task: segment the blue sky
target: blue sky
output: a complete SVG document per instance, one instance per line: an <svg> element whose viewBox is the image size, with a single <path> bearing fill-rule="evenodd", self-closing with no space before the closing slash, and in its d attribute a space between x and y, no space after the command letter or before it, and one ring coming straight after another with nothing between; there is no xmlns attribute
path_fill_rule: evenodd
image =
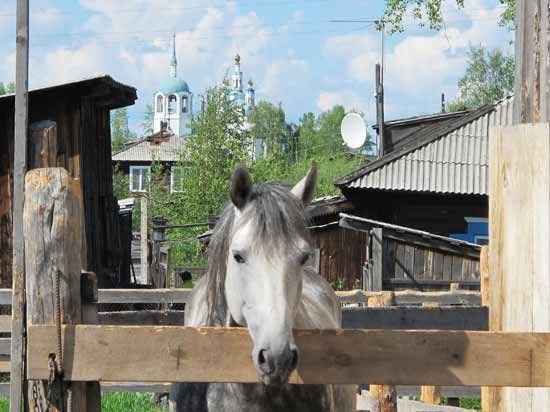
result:
<svg viewBox="0 0 550 412"><path fill-rule="evenodd" d="M371 24L353 23L330 23L334 19L376 19L383 13L384 0L241 0L230 1L169 0L33 0L31 6L30 88L73 80L98 74L110 73L115 79L138 88L138 102L129 109L130 125L137 133L147 103L151 103L156 85L168 74L169 48L172 32L177 35L178 74L188 82L192 92L198 96L209 86L220 84L236 53L240 53L245 80L253 78L258 99L282 104L290 121L297 121L302 113L310 111L318 113L337 104L362 111L370 123L374 120L374 64L380 60L380 35ZM404 33L386 37L386 119L437 112L440 108L440 94L445 91L448 101L456 96L456 81L464 72L469 44L481 44L511 52L512 34L497 25L502 6L498 0L466 0L465 10L457 10L455 0L444 0L446 29L439 33L420 27L409 18ZM9 81L15 77L15 0L4 0L0 6L0 55L5 63L0 66L0 80Z"/></svg>

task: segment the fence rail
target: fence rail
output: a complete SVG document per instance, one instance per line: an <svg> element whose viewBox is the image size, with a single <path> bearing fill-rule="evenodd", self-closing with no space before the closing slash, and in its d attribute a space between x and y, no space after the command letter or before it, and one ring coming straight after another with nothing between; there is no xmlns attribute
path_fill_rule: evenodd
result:
<svg viewBox="0 0 550 412"><path fill-rule="evenodd" d="M98 303L187 303L191 293L191 289L99 289L98 294ZM481 305L481 296L479 291L458 290L439 292L422 292L411 290L399 291L394 293L397 305L420 305L426 302L434 302L443 305ZM373 297L380 296L382 292L374 292L358 290L350 291L337 291L336 293L342 303L368 303L368 299ZM11 305L11 289L0 289L0 305ZM3 328L1 321L0 328Z"/></svg>

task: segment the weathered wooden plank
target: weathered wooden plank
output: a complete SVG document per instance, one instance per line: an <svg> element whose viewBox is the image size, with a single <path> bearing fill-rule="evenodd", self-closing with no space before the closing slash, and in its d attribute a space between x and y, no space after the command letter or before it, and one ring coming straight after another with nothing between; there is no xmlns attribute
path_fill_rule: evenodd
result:
<svg viewBox="0 0 550 412"><path fill-rule="evenodd" d="M402 242L397 242L396 244L395 263L395 267L394 278L397 279L403 279L405 275L404 274L404 267L405 269L404 262L404 258L405 246Z"/></svg>
<svg viewBox="0 0 550 412"><path fill-rule="evenodd" d="M384 238L384 244L386 249L383 250L384 260L385 261L383 271L383 278L385 282L385 280L393 278L395 271L396 249L396 242L390 239Z"/></svg>
<svg viewBox="0 0 550 412"><path fill-rule="evenodd" d="M444 255L443 258L443 280L451 281L452 280L452 255Z"/></svg>
<svg viewBox="0 0 550 412"><path fill-rule="evenodd" d="M371 261L369 281L368 290L375 291L381 291L383 286L383 230L380 228L375 228L370 232L372 249L372 256L370 256Z"/></svg>
<svg viewBox="0 0 550 412"><path fill-rule="evenodd" d="M457 386L550 386L550 333L511 333L438 331L328 330L295 330L294 336L301 355L298 371L291 376L291 383L322 383L361 384L365 383ZM211 328L108 326L81 325L63 327L67 363L65 375L68 380L95 381L138 381L161 382L185 381L202 382L257 382L257 377L250 355L253 346L247 329L238 328ZM55 326L38 325L29 327L29 377L43 379L48 377L47 364L42 360L55 350ZM128 341L133 343L132 350L128 351Z"/></svg>
<svg viewBox="0 0 550 412"><path fill-rule="evenodd" d="M431 287L449 287L449 285L454 284L461 286L470 286L479 287L479 281L464 281L454 282L451 280L425 280L413 281L406 279L392 279L387 281L387 283L395 287L414 287L418 286Z"/></svg>
<svg viewBox="0 0 550 412"><path fill-rule="evenodd" d="M410 245L406 245L405 247L404 256L404 276L409 279L415 277L413 276L414 270L414 253L415 249L414 246Z"/></svg>
<svg viewBox="0 0 550 412"><path fill-rule="evenodd" d="M117 392L136 392L159 393L169 393L171 388L171 383L156 383L138 382L134 383L130 382L101 382L101 388L102 392L110 393Z"/></svg>
<svg viewBox="0 0 550 412"><path fill-rule="evenodd" d="M59 292L61 316L60 322L67 324L78 324L82 322L81 294L81 263L83 223L80 188L77 182L70 178L67 171L61 168L33 169L27 173L25 181L26 187L24 218L25 248L25 263L27 279L27 325L54 324L56 319L55 289ZM86 392L84 384L76 383L72 387L72 394L74 409L86 412ZM31 409L37 407L46 408L47 402L44 382L36 382L39 393L36 405L29 387L29 396ZM62 404L66 403L66 393L63 399L52 399L54 410L63 410ZM62 369L71 359L59 359L58 355L56 360ZM56 273L59 273L59 284L56 286ZM48 355L41 360L47 365ZM53 347L51 353L58 353ZM52 338L52 343L56 342L56 338Z"/></svg>
<svg viewBox="0 0 550 412"><path fill-rule="evenodd" d="M11 316L9 315L0 315L0 333L11 333Z"/></svg>
<svg viewBox="0 0 550 412"><path fill-rule="evenodd" d="M550 262L548 258L550 245L550 126L546 124L527 124L504 128L496 128L490 130L490 195L489 226L490 236L489 249L491 330L502 331L548 331L550 323ZM522 390L506 388L492 406L504 411L520 410L530 412L550 409L550 390Z"/></svg>
<svg viewBox="0 0 550 412"><path fill-rule="evenodd" d="M465 306L449 307L451 306L433 307L419 307L396 306L384 308L358 308L348 307L343 309L342 318L342 327L350 329L387 329L450 330L476 330L483 331L488 330L488 308L479 306L475 307Z"/></svg>
<svg viewBox="0 0 550 412"><path fill-rule="evenodd" d="M473 386L443 386L439 388L442 397L448 397L469 398L480 399L480 388ZM398 385L396 388L399 397L406 396L419 397L421 394L421 386L414 386Z"/></svg>
<svg viewBox="0 0 550 412"><path fill-rule="evenodd" d="M430 385L426 385L421 387L421 393L420 400L425 403L436 405L439 405L441 402L441 394L439 386ZM432 302L425 302L422 307L437 308L440 306L436 303Z"/></svg>
<svg viewBox="0 0 550 412"><path fill-rule="evenodd" d="M428 250L420 248L415 248L414 255L414 264L413 277L417 280L425 278L425 273L424 268L425 262L425 258L428 252Z"/></svg>
<svg viewBox="0 0 550 412"><path fill-rule="evenodd" d="M9 357L11 352L11 338L0 338L0 356L5 356Z"/></svg>
<svg viewBox="0 0 550 412"><path fill-rule="evenodd" d="M423 292L412 290L394 291L395 305L420 305L425 302L435 302L441 305L470 305L479 306L481 302L480 292L465 290L437 292ZM372 292L357 290L351 291L337 291L336 293L341 303L368 303L368 299L379 294L381 292Z"/></svg>
<svg viewBox="0 0 550 412"><path fill-rule="evenodd" d="M191 289L109 289L99 289L98 303L187 303L191 294Z"/></svg>
<svg viewBox="0 0 550 412"><path fill-rule="evenodd" d="M452 266L451 270L452 274L451 273L452 279L453 281L468 280L468 278L464 278L462 275L462 265L465 258L460 256L452 256Z"/></svg>
<svg viewBox="0 0 550 412"><path fill-rule="evenodd" d="M106 325L156 325L160 326L165 325L180 326L184 326L184 311L152 310L141 310L139 311L128 311L106 312L99 312L99 324Z"/></svg>

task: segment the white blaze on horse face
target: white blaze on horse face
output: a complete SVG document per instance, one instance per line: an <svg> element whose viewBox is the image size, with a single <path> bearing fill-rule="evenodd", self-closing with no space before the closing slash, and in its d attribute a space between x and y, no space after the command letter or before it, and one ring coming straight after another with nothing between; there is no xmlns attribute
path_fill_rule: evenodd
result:
<svg viewBox="0 0 550 412"><path fill-rule="evenodd" d="M267 350L274 356L295 347L292 331L297 308L301 298L303 262L301 257L308 248L307 242L301 238L296 242L298 250L293 253L286 250L270 250L268 246L254 244L253 224L249 221L240 227L241 213L236 215L235 230L229 250L225 286L226 298L231 315L238 324L248 326L256 350Z"/></svg>

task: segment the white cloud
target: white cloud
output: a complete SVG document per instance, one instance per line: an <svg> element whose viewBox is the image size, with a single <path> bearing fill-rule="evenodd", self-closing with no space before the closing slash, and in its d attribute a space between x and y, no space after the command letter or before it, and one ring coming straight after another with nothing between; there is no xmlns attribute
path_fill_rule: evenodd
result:
<svg viewBox="0 0 550 412"><path fill-rule="evenodd" d="M341 105L345 107L346 111L358 111L363 113L368 117L368 106L366 98L364 96L360 96L353 92L345 90L347 91L321 91L317 100L317 106L322 111L328 111L336 105Z"/></svg>
<svg viewBox="0 0 550 412"><path fill-rule="evenodd" d="M263 99L270 100L276 102L281 102L288 99L290 90L294 94L307 87L307 80L310 70L308 63L304 60L290 57L287 59L282 59L268 64L264 69L264 74L259 86L259 92Z"/></svg>
<svg viewBox="0 0 550 412"><path fill-rule="evenodd" d="M445 3L447 24L447 28L441 32L427 35L417 31L410 35L405 34L404 38L387 50L385 78L386 88L405 96L417 96L423 93L433 93L445 90L455 92L457 78L464 73L469 45L483 44L488 47L508 48L503 39L504 30L496 24L503 8L497 7L487 8L487 2L483 0L467 0L463 11L458 12L449 6L456 1L449 0ZM352 34L332 37L327 40L322 49L323 56L337 58L344 61L349 78L355 81L372 83L374 78L374 65L380 61L380 53L379 38L373 34Z"/></svg>

